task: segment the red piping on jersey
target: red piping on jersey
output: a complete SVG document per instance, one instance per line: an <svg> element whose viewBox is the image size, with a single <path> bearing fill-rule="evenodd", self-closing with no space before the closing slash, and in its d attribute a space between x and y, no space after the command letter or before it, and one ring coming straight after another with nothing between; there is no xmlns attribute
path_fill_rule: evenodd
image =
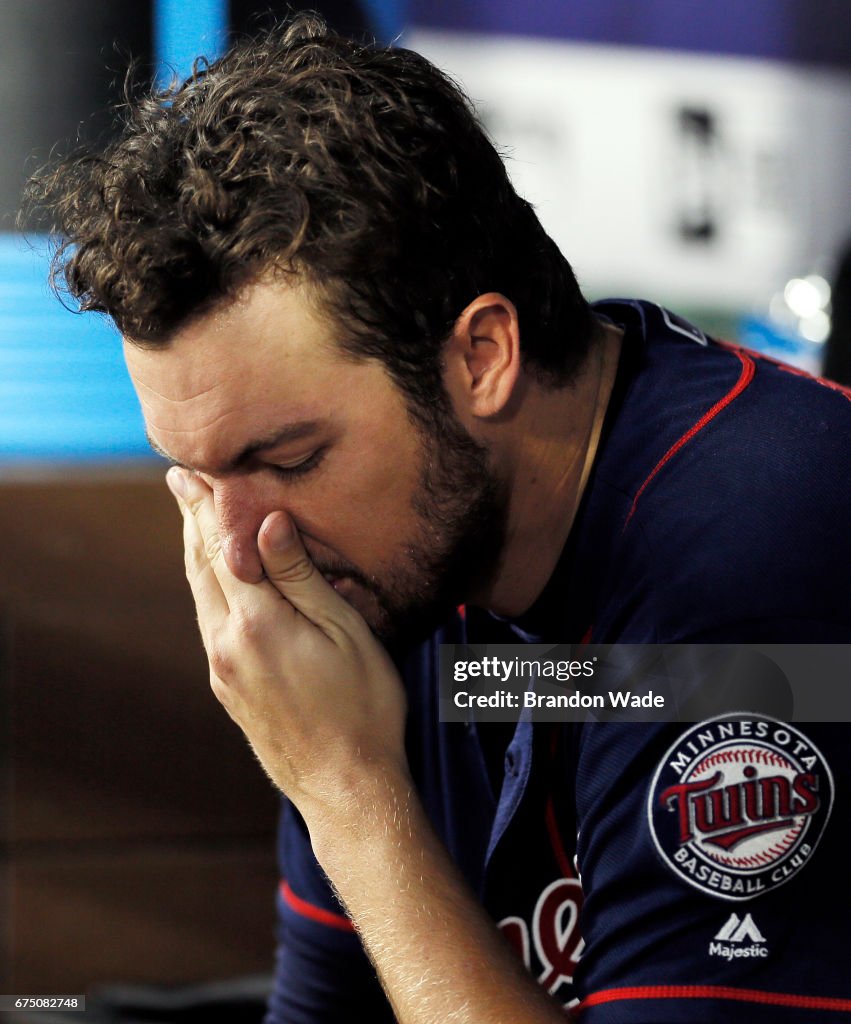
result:
<svg viewBox="0 0 851 1024"><path fill-rule="evenodd" d="M739 346L729 341L716 339L717 344L731 351L736 352L746 351L747 354L761 361L769 363L779 369L792 375L809 379L828 389L838 393L851 402L851 388L840 384L827 378L812 374L798 367L788 364L757 351L744 350Z"/></svg>
<svg viewBox="0 0 851 1024"><path fill-rule="evenodd" d="M731 390L710 408L690 429L671 446L644 481L636 494L624 524L624 530L632 517L643 493L662 468L718 414L740 395L750 383L753 378L755 370L754 362L750 355L739 349L731 349L730 351L742 362L742 370L738 380Z"/></svg>
<svg viewBox="0 0 851 1024"><path fill-rule="evenodd" d="M719 999L812 1010L834 1011L851 1013L851 999L788 994L749 989L741 989L725 986L701 985L666 985L662 986L639 986L605 990L593 994L582 1001L573 1013L579 1013L590 1007L621 1000L642 999Z"/></svg>
<svg viewBox="0 0 851 1024"><path fill-rule="evenodd" d="M575 874L568 858L558 831L555 815L553 798L551 794L547 801L545 816L547 829L555 858L564 878L574 878Z"/></svg>
<svg viewBox="0 0 851 1024"><path fill-rule="evenodd" d="M290 908L300 915L316 922L335 929L347 932L354 932L354 927L351 921L345 915L332 912L303 900L293 892L286 880L282 880L279 889L281 896Z"/></svg>
<svg viewBox="0 0 851 1024"><path fill-rule="evenodd" d="M851 402L851 389L841 385L826 378L812 375L799 368L788 365L781 362L775 362L779 369L791 374L795 376L799 376L813 380L821 386L838 393ZM757 354L757 358L768 358Z"/></svg>

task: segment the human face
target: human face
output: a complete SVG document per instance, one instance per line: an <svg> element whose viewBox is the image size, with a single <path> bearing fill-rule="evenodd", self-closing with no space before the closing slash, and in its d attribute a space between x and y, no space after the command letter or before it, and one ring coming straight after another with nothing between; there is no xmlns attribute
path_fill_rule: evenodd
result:
<svg viewBox="0 0 851 1024"><path fill-rule="evenodd" d="M264 575L256 541L260 526L270 511L285 510L294 520L307 550L319 570L385 640L426 630L449 605L465 598L497 569L505 514L500 488L489 470L486 450L472 439L450 411L431 416L428 429L411 416L406 399L378 360L354 360L335 344L333 327L315 312L301 288L278 281L264 281L250 286L236 301L189 324L165 346L153 350L125 344L125 354L153 446L172 461L196 471L212 490L224 557L232 573L244 582L258 582Z"/></svg>

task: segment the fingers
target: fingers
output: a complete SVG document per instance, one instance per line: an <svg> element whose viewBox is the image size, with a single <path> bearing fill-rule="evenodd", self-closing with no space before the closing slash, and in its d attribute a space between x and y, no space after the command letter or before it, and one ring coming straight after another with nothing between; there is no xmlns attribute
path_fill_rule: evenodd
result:
<svg viewBox="0 0 851 1024"><path fill-rule="evenodd" d="M219 619L229 612L229 602L216 569L217 564L227 572L218 538L218 531L215 523L211 496L205 496L200 482L193 481L185 472L173 466L166 475L167 484L175 497L183 518L183 533L186 573L198 611L198 618L203 630L203 623L213 616Z"/></svg>
<svg viewBox="0 0 851 1024"><path fill-rule="evenodd" d="M281 510L268 514L258 533L258 547L267 578L281 596L308 619L327 631L328 626L348 623L353 611L316 568L306 551L290 517Z"/></svg>
<svg viewBox="0 0 851 1024"><path fill-rule="evenodd" d="M187 576L195 598L200 623L208 622L207 630L213 628L212 620L220 622L230 612L244 619L261 607L272 597L278 602L283 598L292 615L292 608L330 635L335 635L342 625L350 626L355 614L350 605L339 596L312 563L289 516L283 510L270 513L263 522L258 535L258 547L266 579L249 587L234 577L227 565L221 545L212 493L202 480L178 467L172 467L167 474L168 485L177 500L183 516Z"/></svg>

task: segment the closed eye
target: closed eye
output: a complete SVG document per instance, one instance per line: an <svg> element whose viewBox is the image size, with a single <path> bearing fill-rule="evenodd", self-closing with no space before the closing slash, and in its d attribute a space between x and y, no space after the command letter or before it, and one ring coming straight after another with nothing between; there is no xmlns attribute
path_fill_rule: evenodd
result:
<svg viewBox="0 0 851 1024"><path fill-rule="evenodd" d="M325 456L326 448L320 448L301 461L293 464L284 465L267 463L269 469L278 477L290 481L305 475L319 466Z"/></svg>

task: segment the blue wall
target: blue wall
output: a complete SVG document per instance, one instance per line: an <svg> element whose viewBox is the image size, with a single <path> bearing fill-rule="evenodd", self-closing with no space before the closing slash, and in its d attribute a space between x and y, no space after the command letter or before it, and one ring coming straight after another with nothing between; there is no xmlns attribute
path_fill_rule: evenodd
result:
<svg viewBox="0 0 851 1024"><path fill-rule="evenodd" d="M228 21L228 0L158 0L154 4L154 55L158 70L158 78L161 83L167 83L174 72L182 78L189 76L195 58L201 54L211 60L220 55L225 46Z"/></svg>
<svg viewBox="0 0 851 1024"><path fill-rule="evenodd" d="M150 457L138 404L124 366L120 340L114 328L98 314L77 315L65 309L47 288L47 257L29 248L18 235L0 235L0 466L34 461L101 460Z"/></svg>

